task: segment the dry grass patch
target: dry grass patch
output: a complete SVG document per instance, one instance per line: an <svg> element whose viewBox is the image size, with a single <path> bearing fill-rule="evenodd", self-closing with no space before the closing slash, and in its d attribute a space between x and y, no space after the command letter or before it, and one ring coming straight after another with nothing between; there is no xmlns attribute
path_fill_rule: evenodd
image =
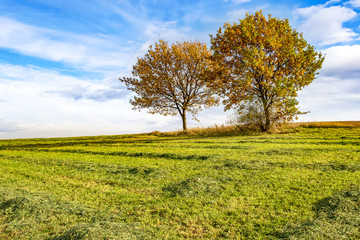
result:
<svg viewBox="0 0 360 240"><path fill-rule="evenodd" d="M360 121L326 121L324 122L303 122L291 123L290 126L295 127L299 127L318 128L334 128L353 127L360 127Z"/></svg>

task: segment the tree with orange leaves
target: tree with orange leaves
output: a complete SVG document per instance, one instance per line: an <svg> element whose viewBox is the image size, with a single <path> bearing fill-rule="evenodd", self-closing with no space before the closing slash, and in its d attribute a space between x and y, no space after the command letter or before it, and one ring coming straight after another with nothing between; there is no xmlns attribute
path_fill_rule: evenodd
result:
<svg viewBox="0 0 360 240"><path fill-rule="evenodd" d="M158 113L164 115L180 115L183 123L183 130L187 130L187 112L195 116L204 107L209 107L218 103L218 100L210 89L206 85L203 78L205 72L207 72L211 69L210 52L206 45L197 41L191 42L180 42L170 45L166 42L161 40L150 48L145 56L137 59L137 63L133 66L132 77L125 78L120 78L120 81L124 82L129 90L134 91L137 95L129 102L137 109L148 108L151 114Z"/></svg>
<svg viewBox="0 0 360 240"><path fill-rule="evenodd" d="M238 23L224 25L224 30L220 28L215 37L211 35L211 48L213 52L212 58L217 64L216 70L211 73L208 80L211 87L219 93L224 99L225 110L236 107L240 112L244 111L253 114L253 110L249 111L248 106L252 109L257 109L256 117L261 119L256 123L262 131L269 131L273 123L280 121L289 121L301 113L298 109L297 92L312 82L322 65L324 58L321 53L316 52L314 47L307 43L303 36L290 27L288 19L281 20L270 15L266 18L261 11L252 15L248 15Z"/></svg>

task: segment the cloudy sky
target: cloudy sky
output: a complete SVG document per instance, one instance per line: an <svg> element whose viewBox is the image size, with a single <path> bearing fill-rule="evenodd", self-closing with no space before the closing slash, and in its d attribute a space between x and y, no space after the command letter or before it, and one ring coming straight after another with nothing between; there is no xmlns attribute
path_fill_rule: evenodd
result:
<svg viewBox="0 0 360 240"><path fill-rule="evenodd" d="M266 13L281 18L288 18L293 27L304 34L305 39L326 55L326 59L317 79L299 94L300 109L311 113L300 118L304 121L360 120L360 0L339 1L281 0L143 0L0 0L0 138L47 137L131 133L177 130L181 130L181 121L179 117L164 117L160 115L148 115L145 110L140 112L132 110L128 100L133 96L117 78L130 75L131 69L137 58L144 55L150 44L160 39L169 41L198 40L209 43L209 34L213 34L226 22L233 22L244 17L246 12L252 13L261 9ZM189 121L190 127L224 124L231 112L224 113L221 106L204 111L197 117L201 122Z"/></svg>

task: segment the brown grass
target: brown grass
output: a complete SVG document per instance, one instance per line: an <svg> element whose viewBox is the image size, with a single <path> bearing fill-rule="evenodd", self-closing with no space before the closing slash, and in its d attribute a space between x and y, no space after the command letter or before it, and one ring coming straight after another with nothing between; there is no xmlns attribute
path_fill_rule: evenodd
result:
<svg viewBox="0 0 360 240"><path fill-rule="evenodd" d="M205 137L210 136L224 136L243 135L247 135L255 133L256 131L248 129L249 128L239 126L229 125L215 125L210 127L202 128L198 127L194 128L191 128L186 131L161 132L157 131L151 133L151 134L159 136L180 136L184 135L189 136L201 136Z"/></svg>
<svg viewBox="0 0 360 240"><path fill-rule="evenodd" d="M194 128L191 128L186 131L180 131L164 132L156 131L149 133L145 133L148 134L159 136L169 137L184 136L204 137L215 136L228 136L245 135L249 135L258 134L260 131L253 128L237 125L215 125L210 127L202 128L198 127ZM360 121L325 121L323 122L296 122L280 125L279 125L271 130L270 133L280 133L292 131L302 127L309 128L347 128L360 127Z"/></svg>
<svg viewBox="0 0 360 240"><path fill-rule="evenodd" d="M290 126L293 127L297 127L320 128L331 128L356 127L360 127L360 121L325 121L323 122L299 122L291 123Z"/></svg>

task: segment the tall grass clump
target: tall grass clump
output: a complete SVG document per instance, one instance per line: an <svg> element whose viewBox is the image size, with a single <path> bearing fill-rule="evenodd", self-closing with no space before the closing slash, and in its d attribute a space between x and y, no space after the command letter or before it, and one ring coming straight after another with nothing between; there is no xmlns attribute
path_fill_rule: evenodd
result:
<svg viewBox="0 0 360 240"><path fill-rule="evenodd" d="M151 134L158 136L174 136L172 137L180 136L201 137L212 137L231 136L252 135L257 133L259 132L251 128L248 128L248 126L234 125L215 125L213 126L202 128L203 127L189 128L189 129L185 131L163 132L152 132Z"/></svg>

